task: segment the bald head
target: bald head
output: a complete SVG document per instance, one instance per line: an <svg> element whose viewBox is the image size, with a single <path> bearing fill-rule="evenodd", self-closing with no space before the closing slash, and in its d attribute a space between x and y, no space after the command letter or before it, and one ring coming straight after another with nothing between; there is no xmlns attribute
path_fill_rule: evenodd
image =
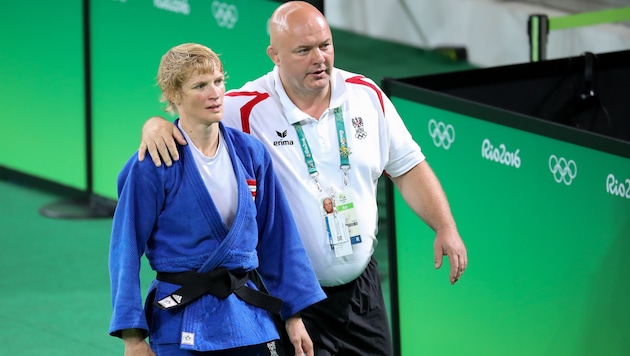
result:
<svg viewBox="0 0 630 356"><path fill-rule="evenodd" d="M330 82L330 75L334 65L334 51L331 31L324 16L317 8L305 1L290 1L279 6L274 12L270 20L270 44L267 49L267 54L277 67L281 81L289 97L300 107L298 98L308 98L311 103L316 100L327 101L329 96Z"/></svg>
<svg viewBox="0 0 630 356"><path fill-rule="evenodd" d="M289 1L278 7L271 16L270 25L270 45L277 46L284 36L291 35L302 35L312 31L325 30L330 31L326 20L323 14L313 5L305 1Z"/></svg>

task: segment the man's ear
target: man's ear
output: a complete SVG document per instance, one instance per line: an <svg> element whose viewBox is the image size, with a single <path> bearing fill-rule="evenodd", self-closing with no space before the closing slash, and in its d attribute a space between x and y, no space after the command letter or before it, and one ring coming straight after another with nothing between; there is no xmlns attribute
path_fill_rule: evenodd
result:
<svg viewBox="0 0 630 356"><path fill-rule="evenodd" d="M273 46L269 45L267 48L266 52L269 57L275 65L278 65L279 60L278 57L278 52Z"/></svg>

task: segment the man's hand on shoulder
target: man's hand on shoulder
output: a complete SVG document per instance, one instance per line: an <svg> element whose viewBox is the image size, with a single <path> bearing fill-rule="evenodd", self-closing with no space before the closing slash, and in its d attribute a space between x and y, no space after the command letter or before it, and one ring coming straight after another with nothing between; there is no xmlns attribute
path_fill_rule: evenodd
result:
<svg viewBox="0 0 630 356"><path fill-rule="evenodd" d="M138 150L138 160L143 161L147 151L150 155L153 162L157 167L161 166L162 160L167 166L171 166L173 160L179 160L179 153L177 149L176 141L182 145L186 145L187 143L184 137L177 127L171 122L161 117L155 116L149 119L143 126L142 131L141 143Z"/></svg>

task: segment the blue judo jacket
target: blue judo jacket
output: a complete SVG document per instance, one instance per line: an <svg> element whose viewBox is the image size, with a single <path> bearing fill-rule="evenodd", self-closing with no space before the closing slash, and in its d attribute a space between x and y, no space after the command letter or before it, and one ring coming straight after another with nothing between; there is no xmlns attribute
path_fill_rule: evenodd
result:
<svg viewBox="0 0 630 356"><path fill-rule="evenodd" d="M134 153L118 176L118 202L113 221L109 257L113 312L110 325L110 334L119 337L123 329L135 328L144 330L153 343L180 343L182 348L203 351L217 350L261 343L279 338L269 311L245 303L233 294L223 300L208 294L185 306L171 311L152 307L153 295L157 301L175 291L180 286L152 279L146 302L142 304L141 283L141 257L145 255L153 271L164 272L198 271L205 272L221 267L237 272L258 270L270 294L282 299L281 315L284 320L304 308L325 298L301 241L286 199L274 173L269 153L257 139L238 131L219 124L233 165L238 187L238 206L232 226L228 231L199 173L189 145L179 147L181 158L170 166L155 167L150 159L139 161ZM246 285L256 288L251 281Z"/></svg>

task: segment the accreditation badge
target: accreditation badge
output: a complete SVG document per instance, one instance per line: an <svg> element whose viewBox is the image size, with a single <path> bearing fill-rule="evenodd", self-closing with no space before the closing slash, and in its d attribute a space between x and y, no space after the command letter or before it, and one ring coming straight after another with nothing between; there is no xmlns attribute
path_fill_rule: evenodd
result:
<svg viewBox="0 0 630 356"><path fill-rule="evenodd" d="M335 193L332 189L329 189L330 194L323 196L321 200L321 210L326 229L328 242L335 257L342 257L347 256L353 253L352 244L360 243L361 239L359 226L356 212L353 201L349 195L344 192Z"/></svg>
<svg viewBox="0 0 630 356"><path fill-rule="evenodd" d="M337 194L337 211L344 214L346 217L346 225L348 228L351 245L352 244L362 243L360 228L354 203L350 192L342 191Z"/></svg>

